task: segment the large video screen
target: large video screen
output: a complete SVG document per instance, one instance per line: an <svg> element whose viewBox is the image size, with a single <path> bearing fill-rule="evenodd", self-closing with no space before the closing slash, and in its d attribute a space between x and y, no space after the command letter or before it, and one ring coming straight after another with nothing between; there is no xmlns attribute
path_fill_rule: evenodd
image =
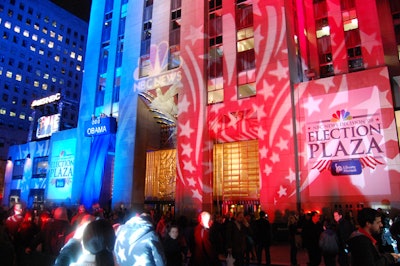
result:
<svg viewBox="0 0 400 266"><path fill-rule="evenodd" d="M60 114L53 114L55 115L47 116L43 116L38 119L36 134L37 139L48 137L52 135L55 132L59 131L60 118Z"/></svg>

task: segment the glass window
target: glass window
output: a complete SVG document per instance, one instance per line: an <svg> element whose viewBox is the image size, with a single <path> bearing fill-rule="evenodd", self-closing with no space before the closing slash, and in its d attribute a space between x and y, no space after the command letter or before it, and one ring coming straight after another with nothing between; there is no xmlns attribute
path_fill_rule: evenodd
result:
<svg viewBox="0 0 400 266"><path fill-rule="evenodd" d="M46 177L47 172L48 168L48 157L46 156L44 157L35 157L33 163L33 167L32 178L42 178Z"/></svg>
<svg viewBox="0 0 400 266"><path fill-rule="evenodd" d="M15 160L13 166L12 180L13 179L22 179L23 177L25 161L25 159L20 159L22 160Z"/></svg>

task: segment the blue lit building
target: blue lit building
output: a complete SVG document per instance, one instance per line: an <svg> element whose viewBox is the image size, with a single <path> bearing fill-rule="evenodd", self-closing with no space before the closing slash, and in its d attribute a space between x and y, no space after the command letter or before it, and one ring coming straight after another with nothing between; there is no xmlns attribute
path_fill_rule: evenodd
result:
<svg viewBox="0 0 400 266"><path fill-rule="evenodd" d="M54 121L54 131L76 128L79 114L79 106L84 68L84 59L86 47L88 23L71 14L49 1L34 0L30 1L14 0L7 0L0 3L0 76L0 162L3 167L8 159L19 160L23 154L8 155L9 147L20 144L49 138L49 134L40 134L37 129L39 121ZM57 97L57 100L47 104L41 104L37 101L48 97ZM4 180L4 171L1 172L0 179ZM36 105L32 105L36 99ZM0 190L3 193L3 185Z"/></svg>

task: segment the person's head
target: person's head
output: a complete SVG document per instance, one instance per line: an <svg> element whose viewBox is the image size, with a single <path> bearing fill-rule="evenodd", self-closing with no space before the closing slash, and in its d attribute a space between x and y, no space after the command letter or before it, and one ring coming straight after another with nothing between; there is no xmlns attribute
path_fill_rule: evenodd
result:
<svg viewBox="0 0 400 266"><path fill-rule="evenodd" d="M259 215L261 219L262 218L265 218L266 216L266 215L265 211L260 211Z"/></svg>
<svg viewBox="0 0 400 266"><path fill-rule="evenodd" d="M318 221L319 223L320 217L320 216L318 212L317 211L312 211L310 214L311 220L315 225Z"/></svg>
<svg viewBox="0 0 400 266"><path fill-rule="evenodd" d="M239 222L243 222L244 220L244 213L240 211L236 213L235 220Z"/></svg>
<svg viewBox="0 0 400 266"><path fill-rule="evenodd" d="M16 203L13 208L13 210L14 214L19 215L23 213L23 209L21 204L20 203Z"/></svg>
<svg viewBox="0 0 400 266"><path fill-rule="evenodd" d="M79 205L78 209L78 213L81 214L86 213L86 209L84 205Z"/></svg>
<svg viewBox="0 0 400 266"><path fill-rule="evenodd" d="M116 238L114 230L111 224L107 221L103 219L99 219L89 223L86 227L83 233L82 240L82 244L85 250L86 250L92 254L96 255L96 265L113 265L114 261L112 252L114 248Z"/></svg>
<svg viewBox="0 0 400 266"><path fill-rule="evenodd" d="M69 221L68 218L67 211L65 207L58 207L54 210L53 217L56 220L60 220Z"/></svg>
<svg viewBox="0 0 400 266"><path fill-rule="evenodd" d="M379 233L383 225L381 219L381 212L380 214L377 210L370 208L364 208L358 212L358 216L357 216L360 227L371 234L375 233Z"/></svg>
<svg viewBox="0 0 400 266"><path fill-rule="evenodd" d="M200 213L198 218L199 220L199 222L203 227L208 228L210 227L210 220L211 216L209 212L204 211Z"/></svg>
<svg viewBox="0 0 400 266"><path fill-rule="evenodd" d="M179 234L179 230L177 225L174 224L169 226L168 227L167 231L169 236L173 239L177 239Z"/></svg>
<svg viewBox="0 0 400 266"><path fill-rule="evenodd" d="M342 211L338 210L334 212L333 215L335 221L337 222L341 221L339 220L342 219L343 215Z"/></svg>

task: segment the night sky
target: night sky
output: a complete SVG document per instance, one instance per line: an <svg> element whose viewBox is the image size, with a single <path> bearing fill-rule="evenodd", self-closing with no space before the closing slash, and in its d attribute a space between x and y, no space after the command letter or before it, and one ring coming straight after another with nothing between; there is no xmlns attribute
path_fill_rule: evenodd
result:
<svg viewBox="0 0 400 266"><path fill-rule="evenodd" d="M63 8L71 13L75 14L78 17L87 22L89 21L91 5L92 0L51 0L51 3L52 2Z"/></svg>

